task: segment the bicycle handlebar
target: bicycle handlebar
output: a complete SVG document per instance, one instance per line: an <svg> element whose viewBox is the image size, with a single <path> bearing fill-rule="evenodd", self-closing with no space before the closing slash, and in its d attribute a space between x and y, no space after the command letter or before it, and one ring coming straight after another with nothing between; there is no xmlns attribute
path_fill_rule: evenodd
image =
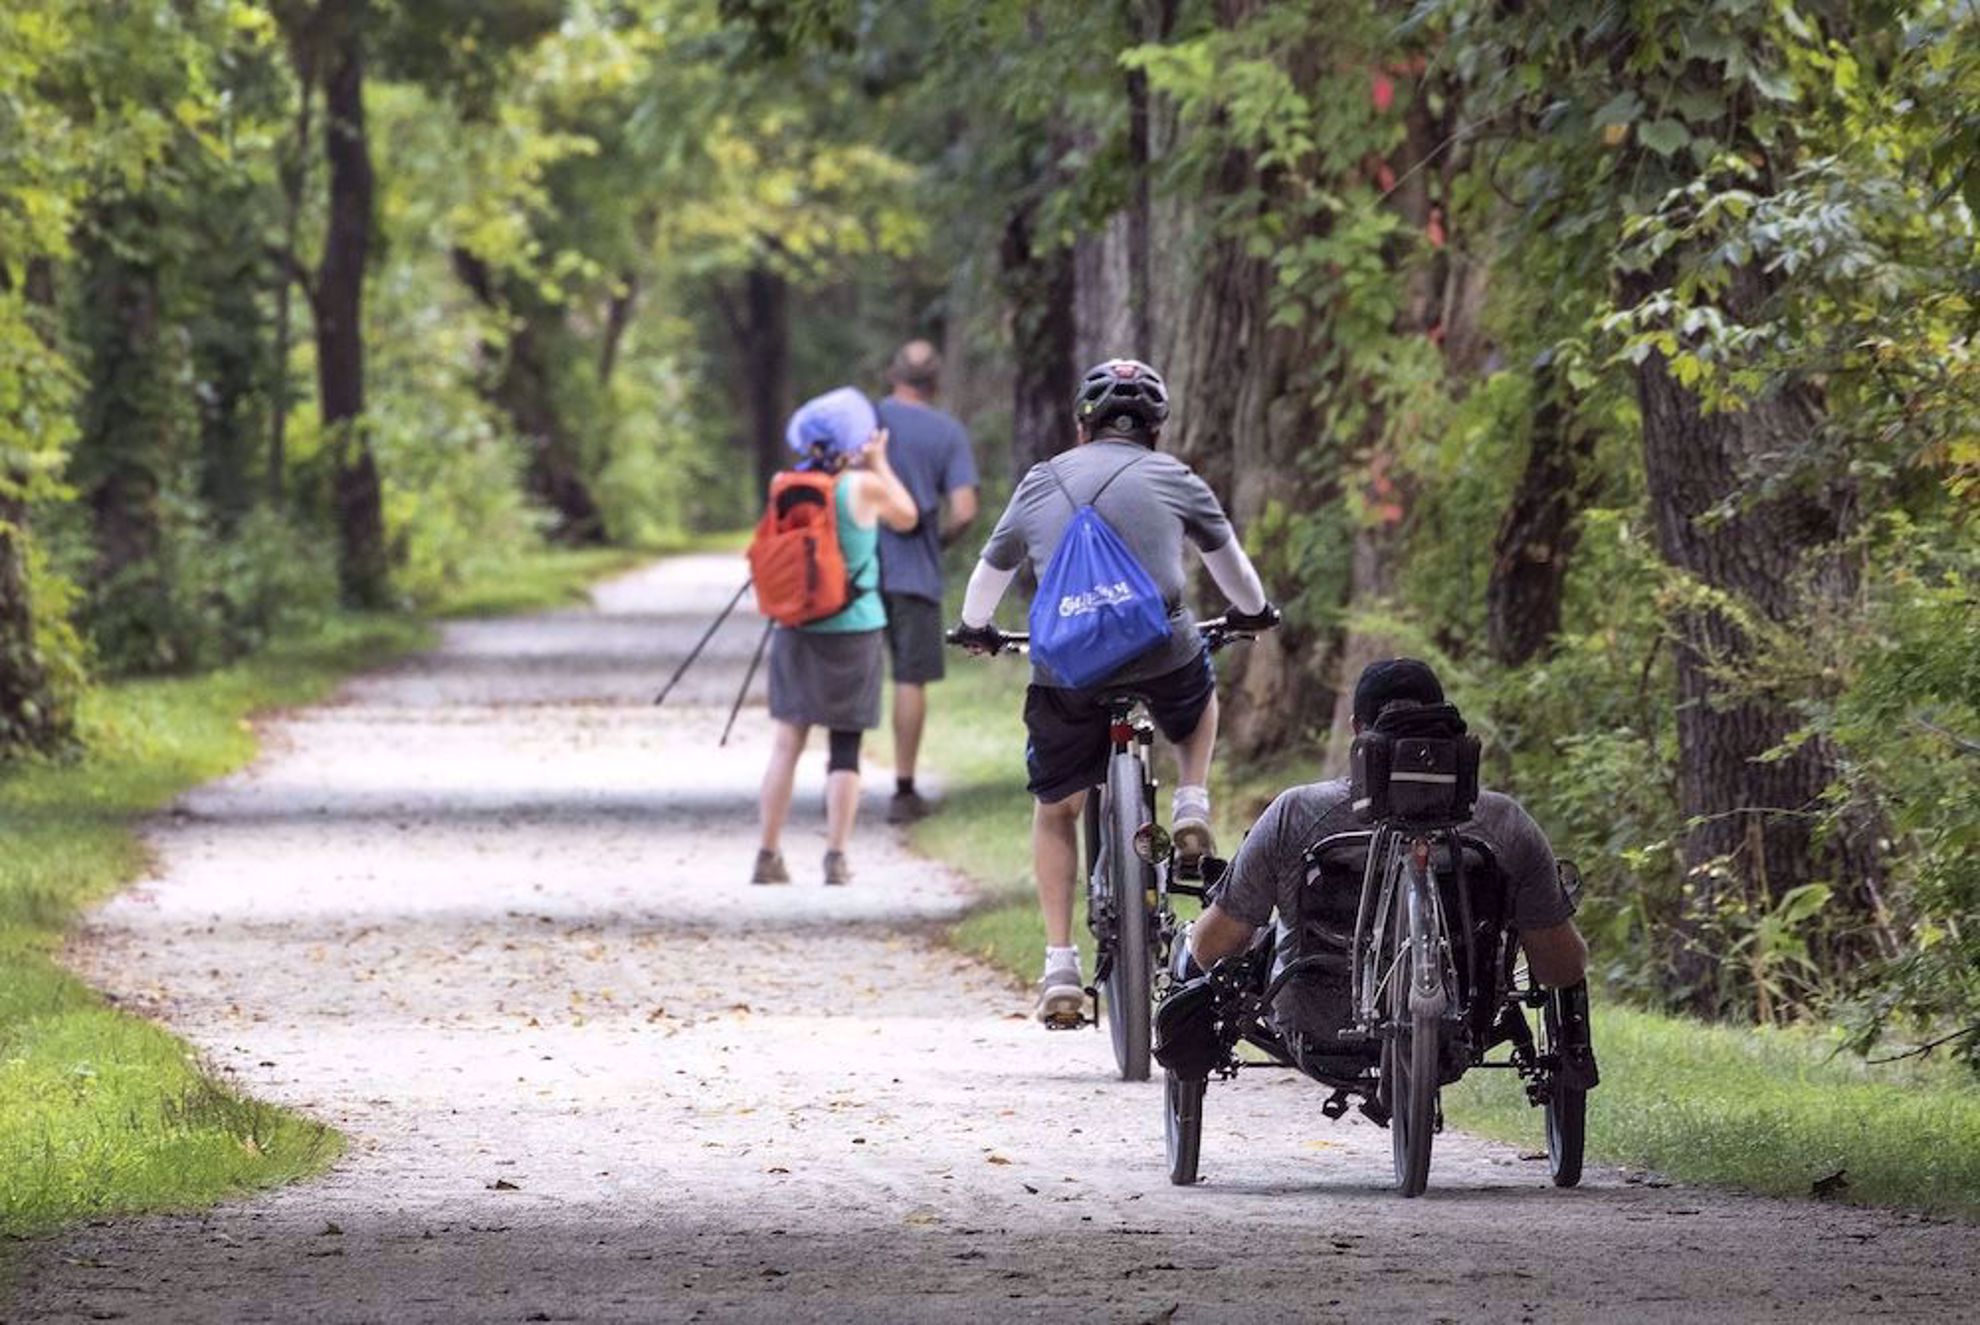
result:
<svg viewBox="0 0 1980 1325"><path fill-rule="evenodd" d="M1256 629L1237 629L1232 627L1227 616L1220 616L1197 622L1196 627L1208 651L1213 654L1235 643L1255 640L1260 631ZM991 627L995 632L995 646L990 652L991 656L1012 653L1029 652L1030 636L1028 632L1005 632ZM951 646L964 647L960 638L964 628L958 627L948 631L944 638Z"/></svg>

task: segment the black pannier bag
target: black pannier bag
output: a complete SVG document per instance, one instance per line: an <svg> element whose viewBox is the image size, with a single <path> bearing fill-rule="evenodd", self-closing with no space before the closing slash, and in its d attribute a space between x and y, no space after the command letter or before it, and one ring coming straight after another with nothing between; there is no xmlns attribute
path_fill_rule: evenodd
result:
<svg viewBox="0 0 1980 1325"><path fill-rule="evenodd" d="M1465 732L1463 721L1450 705L1408 706L1398 704L1384 710L1372 729L1356 737L1350 750L1351 807L1358 820L1370 823L1393 819L1458 824L1468 819L1478 797L1481 750L1478 738Z"/></svg>

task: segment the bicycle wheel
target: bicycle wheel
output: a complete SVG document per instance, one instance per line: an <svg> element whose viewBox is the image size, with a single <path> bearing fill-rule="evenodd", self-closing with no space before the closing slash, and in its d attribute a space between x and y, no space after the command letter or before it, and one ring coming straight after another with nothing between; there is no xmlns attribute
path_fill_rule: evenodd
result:
<svg viewBox="0 0 1980 1325"><path fill-rule="evenodd" d="M1177 1185L1193 1185L1198 1179L1201 1135L1207 1078L1182 1078L1170 1070L1166 1073L1165 1094L1165 1145L1171 1183Z"/></svg>
<svg viewBox="0 0 1980 1325"><path fill-rule="evenodd" d="M1135 853L1132 840L1141 823L1145 775L1140 754L1117 755L1110 761L1106 803L1103 807L1106 902L1112 913L1113 956L1104 992L1105 1013L1121 1078L1127 1081L1149 1080L1152 1003L1151 968L1152 950L1147 897L1152 887L1152 868Z"/></svg>
<svg viewBox="0 0 1980 1325"><path fill-rule="evenodd" d="M1426 1188L1435 1127L1438 1095L1442 1008L1420 1006L1414 996L1412 966L1416 955L1427 943L1435 951L1434 920L1405 873L1392 915L1390 961L1385 964L1389 981L1386 1003L1391 1032L1384 1042L1382 1071L1388 1087L1394 1170L1399 1191L1406 1197L1419 1196Z"/></svg>
<svg viewBox="0 0 1980 1325"><path fill-rule="evenodd" d="M1550 1174L1554 1185L1565 1188L1577 1186L1582 1175L1585 1141L1587 1090L1568 1087L1556 1076L1549 1084L1543 1106ZM1541 1019L1542 1041L1538 1047L1543 1054L1561 1052L1560 1009L1561 992L1550 991Z"/></svg>

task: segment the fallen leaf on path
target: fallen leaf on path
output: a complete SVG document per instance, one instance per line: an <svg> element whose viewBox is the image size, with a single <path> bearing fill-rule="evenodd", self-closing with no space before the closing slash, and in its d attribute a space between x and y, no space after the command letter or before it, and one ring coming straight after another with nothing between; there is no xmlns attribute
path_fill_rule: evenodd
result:
<svg viewBox="0 0 1980 1325"><path fill-rule="evenodd" d="M327 1222L319 1236L342 1236L344 1232L340 1225L332 1221Z"/></svg>
<svg viewBox="0 0 1980 1325"><path fill-rule="evenodd" d="M986 1162L993 1165L1004 1166L1009 1165L1013 1162L1008 1158L998 1154L992 1154L987 1157Z"/></svg>
<svg viewBox="0 0 1980 1325"><path fill-rule="evenodd" d="M1816 1199L1829 1199L1838 1195L1850 1186L1845 1169L1839 1169L1833 1173L1813 1181L1810 1190L1810 1196Z"/></svg>
<svg viewBox="0 0 1980 1325"><path fill-rule="evenodd" d="M499 1179L487 1185L487 1189L497 1191L519 1191L521 1186L506 1179Z"/></svg>

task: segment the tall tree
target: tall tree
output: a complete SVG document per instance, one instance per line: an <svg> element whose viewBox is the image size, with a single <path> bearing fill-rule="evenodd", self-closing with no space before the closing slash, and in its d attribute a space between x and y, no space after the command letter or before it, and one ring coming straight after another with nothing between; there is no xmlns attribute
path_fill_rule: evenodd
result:
<svg viewBox="0 0 1980 1325"><path fill-rule="evenodd" d="M300 79L314 79L322 96L323 155L327 168L326 220L320 260L312 272L292 250L283 257L308 296L314 323L319 414L333 460L332 503L338 539L338 571L343 597L351 606L380 607L390 601L390 569L384 528L382 488L365 416L364 288L372 246L376 185L366 133L364 103L367 44L375 19L369 0L298 0L280 11Z"/></svg>
<svg viewBox="0 0 1980 1325"><path fill-rule="evenodd" d="M339 539L339 574L345 600L354 606L379 607L389 602L389 572L379 474L366 429L363 324L364 285L372 241L375 184L365 126L364 104L366 0L323 0L324 17L329 28L323 76L325 154L328 166L328 214L322 256L313 287L321 416L335 456L333 496Z"/></svg>
<svg viewBox="0 0 1980 1325"><path fill-rule="evenodd" d="M1766 633L1802 631L1807 620L1848 600L1860 575L1850 543L1859 509L1848 472L1804 465L1810 441L1825 431L1826 399L1816 378L1803 369L1743 376L1748 385L1729 389L1714 366L1738 360L1724 334L1777 319L1792 288L1752 242L1726 244L1686 226L1726 205L1743 216L1775 195L1806 154L1793 105L1800 97L1787 57L1795 28L1777 24L1772 11L1672 0L1623 30L1562 13L1526 12L1474 27L1500 62L1482 82L1502 95L1501 106L1542 116L1553 132L1538 146L1553 194L1533 201L1566 246L1617 253L1616 312L1605 325L1626 332L1653 526L1661 556L1689 587L1673 619L1677 683L1678 796L1687 823L1681 853L1686 883L1669 953L1672 990L1706 1013L1722 1009L1721 934L1728 914L1764 912L1804 884L1834 889L1837 912L1875 923L1880 865L1872 833L1838 833L1821 842L1813 830L1823 798L1840 771L1834 747L1805 731L1791 694L1756 670ZM1520 83L1531 76L1548 89L1544 111Z"/></svg>
<svg viewBox="0 0 1980 1325"><path fill-rule="evenodd" d="M1515 668L1544 655L1561 628L1566 575L1579 534L1577 519L1591 486L1595 433L1577 414L1570 390L1550 362L1535 373L1527 458L1496 535L1486 597L1488 653L1499 664Z"/></svg>

